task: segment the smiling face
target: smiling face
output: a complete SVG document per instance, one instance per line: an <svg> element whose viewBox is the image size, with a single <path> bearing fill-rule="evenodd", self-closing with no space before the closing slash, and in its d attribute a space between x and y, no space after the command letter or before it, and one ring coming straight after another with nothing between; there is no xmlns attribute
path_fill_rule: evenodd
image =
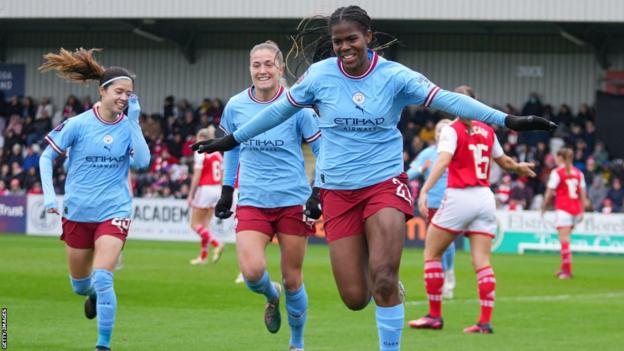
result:
<svg viewBox="0 0 624 351"><path fill-rule="evenodd" d="M253 51L250 55L250 73L253 84L257 90L264 91L272 91L277 89L279 85L279 82L283 74L283 65L277 58L276 52L267 48L261 48Z"/></svg>
<svg viewBox="0 0 624 351"><path fill-rule="evenodd" d="M113 114L118 114L124 111L128 104L128 98L133 92L133 81L126 79L120 79L113 81L108 87L99 87L99 92L101 96L101 107Z"/></svg>
<svg viewBox="0 0 624 351"><path fill-rule="evenodd" d="M353 22L344 20L330 26L333 49L337 57L341 62L345 71L352 75L358 75L362 74L368 69L370 62L368 55L368 47L372 40L372 32L369 30L363 31L361 27Z"/></svg>

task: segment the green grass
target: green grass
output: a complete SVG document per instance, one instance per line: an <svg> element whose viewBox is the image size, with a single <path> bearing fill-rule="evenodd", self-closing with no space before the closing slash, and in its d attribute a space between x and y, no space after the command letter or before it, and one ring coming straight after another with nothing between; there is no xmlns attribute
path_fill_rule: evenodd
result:
<svg viewBox="0 0 624 351"><path fill-rule="evenodd" d="M568 281L554 280L553 273L558 266L558 255L499 255L492 257L497 276L497 299L493 323L496 335L463 335L462 328L476 321L478 310L475 278L471 268L469 254L459 253L456 263L457 281L456 298L444 304L445 327L443 331L419 331L404 329L402 350L621 350L624 344L624 259L616 257L574 256L575 279ZM124 252L125 267L115 274L115 288L119 303L113 341L114 351L127 350L287 350L289 333L285 317L281 331L276 335L267 333L262 322L263 299L233 282L238 272L233 246L228 248L219 264L194 267L187 263L197 252L197 244L129 241ZM96 323L85 319L82 310L83 298L72 293L68 279L63 244L59 239L0 234L0 306L8 308L8 350L92 350L96 339ZM309 248L305 263L305 277L310 301L308 322L306 326L306 350L377 350L377 336L372 305L360 312L351 312L342 305L333 281L326 246L318 245ZM404 252L401 276L407 290L406 321L427 313L422 278L422 250L410 249ZM272 278L278 279L278 249L273 245L267 250Z"/></svg>

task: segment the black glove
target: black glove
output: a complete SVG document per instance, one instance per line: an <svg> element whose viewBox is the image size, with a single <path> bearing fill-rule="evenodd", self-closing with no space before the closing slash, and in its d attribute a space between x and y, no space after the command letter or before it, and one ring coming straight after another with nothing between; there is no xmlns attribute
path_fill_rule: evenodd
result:
<svg viewBox="0 0 624 351"><path fill-rule="evenodd" d="M317 187L313 187L311 196L310 196L305 205L305 209L304 213L308 218L316 220L319 219L322 213L320 203L320 189Z"/></svg>
<svg viewBox="0 0 624 351"><path fill-rule="evenodd" d="M215 207L215 215L217 218L224 219L229 218L233 213L231 209L233 201L233 194L234 190L232 186L224 185L222 187L220 199L218 201Z"/></svg>
<svg viewBox="0 0 624 351"><path fill-rule="evenodd" d="M240 144L235 140L232 134L231 134L221 138L217 138L198 142L192 145L191 148L193 151L197 151L201 153L210 153L218 151L228 151L234 148Z"/></svg>
<svg viewBox="0 0 624 351"><path fill-rule="evenodd" d="M517 131L552 131L557 128L557 124L546 119L541 117L530 115L532 116L519 116L507 115L505 119L505 126L510 129Z"/></svg>

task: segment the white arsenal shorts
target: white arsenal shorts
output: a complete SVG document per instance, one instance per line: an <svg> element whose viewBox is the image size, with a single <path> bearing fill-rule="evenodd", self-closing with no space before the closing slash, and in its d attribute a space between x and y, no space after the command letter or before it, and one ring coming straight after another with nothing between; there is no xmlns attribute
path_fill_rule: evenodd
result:
<svg viewBox="0 0 624 351"><path fill-rule="evenodd" d="M496 218L496 208L494 195L490 189L486 187L472 187L468 188L447 188L445 195L439 208L432 220L432 225L439 228L455 234L459 234L463 233L467 236L475 234L490 236L495 237L497 225Z"/></svg>
<svg viewBox="0 0 624 351"><path fill-rule="evenodd" d="M576 215L576 216L562 210L556 210L556 227L557 229L569 227L573 228L580 223L583 217L582 214Z"/></svg>
<svg viewBox="0 0 624 351"><path fill-rule="evenodd" d="M205 185L203 186L198 186L191 204L192 204L192 207L205 209L210 208L214 208L219 200L221 193L221 185Z"/></svg>

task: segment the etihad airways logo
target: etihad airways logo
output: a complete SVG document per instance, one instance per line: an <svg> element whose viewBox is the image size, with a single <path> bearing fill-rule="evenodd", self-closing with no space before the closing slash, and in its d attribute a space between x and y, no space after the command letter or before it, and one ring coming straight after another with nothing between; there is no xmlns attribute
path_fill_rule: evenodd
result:
<svg viewBox="0 0 624 351"><path fill-rule="evenodd" d="M272 139L251 139L248 141L243 143L246 149L268 151L274 151L281 147L285 145L285 141L280 139L270 140Z"/></svg>
<svg viewBox="0 0 624 351"><path fill-rule="evenodd" d="M383 125L386 119L382 117L372 119L366 118L342 117L338 117L334 119L334 123L340 128L346 131L372 131L377 130L378 126Z"/></svg>

